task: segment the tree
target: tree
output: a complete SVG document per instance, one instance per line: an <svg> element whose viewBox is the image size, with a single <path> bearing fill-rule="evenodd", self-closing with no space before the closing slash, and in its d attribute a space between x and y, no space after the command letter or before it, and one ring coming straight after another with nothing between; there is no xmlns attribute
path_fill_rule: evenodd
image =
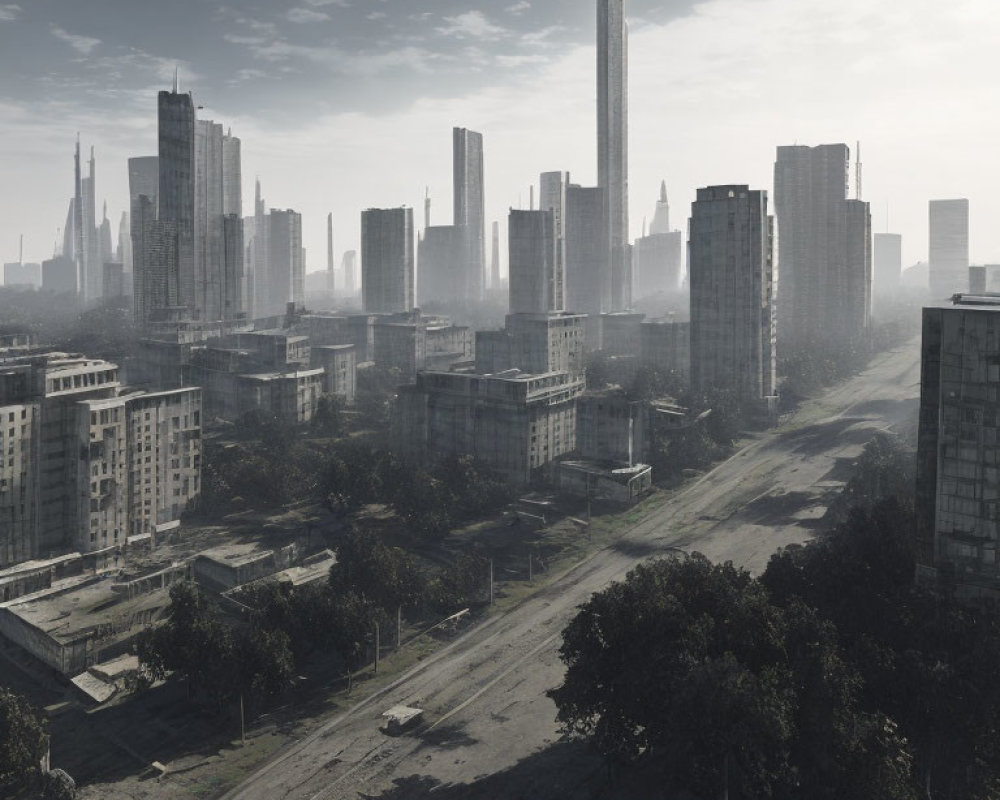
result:
<svg viewBox="0 0 1000 800"><path fill-rule="evenodd" d="M41 775L41 763L48 749L48 737L43 720L24 698L5 688L0 688L0 786L23 788L33 783Z"/></svg>
<svg viewBox="0 0 1000 800"><path fill-rule="evenodd" d="M342 418L343 400L339 395L325 394L320 397L311 422L312 431L318 435L331 437L338 436L343 432L343 423Z"/></svg>
<svg viewBox="0 0 1000 800"><path fill-rule="evenodd" d="M353 593L370 602L388 614L395 615L397 608L416 606L423 596L425 588L423 579L412 559L401 550L387 546L370 530L360 527L352 527L337 549L337 562L331 569L328 582L335 597Z"/></svg>

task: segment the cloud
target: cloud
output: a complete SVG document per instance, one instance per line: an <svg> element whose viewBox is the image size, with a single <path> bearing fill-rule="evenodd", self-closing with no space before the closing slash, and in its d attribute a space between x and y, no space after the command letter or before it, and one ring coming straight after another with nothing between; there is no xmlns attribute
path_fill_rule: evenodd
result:
<svg viewBox="0 0 1000 800"><path fill-rule="evenodd" d="M302 7L297 7L289 10L286 16L289 21L299 24L306 24L330 20L330 16L324 12Z"/></svg>
<svg viewBox="0 0 1000 800"><path fill-rule="evenodd" d="M366 18L370 20L376 20L385 19L388 15L384 12L379 11L375 11L368 14Z"/></svg>
<svg viewBox="0 0 1000 800"><path fill-rule="evenodd" d="M509 6L504 11L513 15L520 15L525 11L531 8L531 3L526 0L521 0Z"/></svg>
<svg viewBox="0 0 1000 800"><path fill-rule="evenodd" d="M475 38L487 40L496 40L508 34L507 28L493 24L481 11L469 11L458 15L444 17L445 25L437 28L438 33L448 36L454 36L460 38Z"/></svg>
<svg viewBox="0 0 1000 800"><path fill-rule="evenodd" d="M348 0L305 0L306 4L313 7L318 7L335 6L343 8L349 8L351 4Z"/></svg>
<svg viewBox="0 0 1000 800"><path fill-rule="evenodd" d="M88 55L101 43L100 39L93 38L80 35L72 34L59 27L53 26L50 31L55 37L67 43L81 54Z"/></svg>
<svg viewBox="0 0 1000 800"><path fill-rule="evenodd" d="M23 10L19 5L13 4L7 4L3 5L0 5L0 22L12 21L18 17Z"/></svg>

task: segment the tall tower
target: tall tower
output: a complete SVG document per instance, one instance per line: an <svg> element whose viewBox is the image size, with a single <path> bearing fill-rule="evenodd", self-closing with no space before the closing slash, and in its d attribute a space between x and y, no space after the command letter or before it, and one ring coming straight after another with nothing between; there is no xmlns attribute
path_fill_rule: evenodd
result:
<svg viewBox="0 0 1000 800"><path fill-rule="evenodd" d="M929 282L932 298L936 301L948 300L954 293L966 291L968 283L969 251L969 201L965 199L933 200L929 202Z"/></svg>
<svg viewBox="0 0 1000 800"><path fill-rule="evenodd" d="M195 195L195 112L191 95L178 93L175 86L174 92L160 91L158 97L158 213L159 221L174 226L176 233L175 264L169 265L167 277L167 297L169 305L194 308L196 291L194 239Z"/></svg>
<svg viewBox="0 0 1000 800"><path fill-rule="evenodd" d="M499 222L495 220L492 224L492 241L491 264L491 279L490 288L496 290L500 288L500 237Z"/></svg>
<svg viewBox="0 0 1000 800"><path fill-rule="evenodd" d="M551 210L527 211L511 209L509 217L508 229L509 237L509 314L545 314L564 311L563 284L556 261L554 214Z"/></svg>
<svg viewBox="0 0 1000 800"><path fill-rule="evenodd" d="M631 303L631 267L628 249L628 83L627 75L628 35L624 11L624 0L597 0L598 58L597 81L598 115L598 184L605 192L606 223L611 279L612 311L624 311Z"/></svg>
<svg viewBox="0 0 1000 800"><path fill-rule="evenodd" d="M80 142L78 134L75 151L75 183L73 207L73 256L76 266L76 274L77 291L82 294L84 292L86 263L83 234L83 211Z"/></svg>
<svg viewBox="0 0 1000 800"><path fill-rule="evenodd" d="M328 213L327 226L327 290L331 296L331 301L335 286L334 269L333 213Z"/></svg>
<svg viewBox="0 0 1000 800"><path fill-rule="evenodd" d="M566 194L570 179L570 172L545 172L540 177L540 210L552 212L554 232L553 243L554 251L552 301L558 311L566 308L566 286L565 273L567 258L566 229Z"/></svg>
<svg viewBox="0 0 1000 800"><path fill-rule="evenodd" d="M414 304L414 260L413 217L412 208L404 207L393 209L368 209L362 212L362 252L361 256L363 309L366 313L395 313L412 311Z"/></svg>
<svg viewBox="0 0 1000 800"><path fill-rule="evenodd" d="M96 157L92 146L89 161L89 176L82 180L82 231L84 266L82 290L85 302L96 302L101 296L102 269L100 241L96 217Z"/></svg>
<svg viewBox="0 0 1000 800"><path fill-rule="evenodd" d="M660 195L656 205L655 213L649 231L649 235L666 234L671 232L670 223L669 205L665 180L661 182Z"/></svg>
<svg viewBox="0 0 1000 800"><path fill-rule="evenodd" d="M776 393L774 279L772 253L772 220L767 213L767 192L751 190L745 184L699 188L690 219L690 308L691 312L690 371L692 390L699 392L718 389L730 390L750 408Z"/></svg>
<svg viewBox="0 0 1000 800"><path fill-rule="evenodd" d="M454 225L464 229L467 260L466 298L471 302L478 302L482 300L485 281L485 222L483 134L457 127L453 131L453 173ZM365 260L362 255L362 269Z"/></svg>

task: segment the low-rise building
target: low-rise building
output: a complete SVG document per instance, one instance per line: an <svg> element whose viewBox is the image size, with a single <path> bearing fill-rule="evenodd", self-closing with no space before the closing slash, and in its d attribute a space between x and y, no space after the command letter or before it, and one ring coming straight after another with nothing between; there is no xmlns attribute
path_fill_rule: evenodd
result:
<svg viewBox="0 0 1000 800"><path fill-rule="evenodd" d="M415 385L402 387L397 399L394 416L394 436L404 453L419 461L454 455L470 455L497 471L516 487L526 485L539 476L541 469L556 459L573 451L576 446L576 400L584 391L584 379L566 372L531 374L512 370L494 375L425 372L418 374Z"/></svg>
<svg viewBox="0 0 1000 800"><path fill-rule="evenodd" d="M578 376L584 372L584 352L585 342L584 315L565 313L543 314L511 314L507 316L504 330L497 331L481 331L476 333L476 372L480 374L494 374L514 369L533 374L543 374L553 372L566 372Z"/></svg>
<svg viewBox="0 0 1000 800"><path fill-rule="evenodd" d="M356 398L357 368L356 347L349 345L328 345L311 348L311 367L324 370L324 393L337 396L348 406L353 406Z"/></svg>

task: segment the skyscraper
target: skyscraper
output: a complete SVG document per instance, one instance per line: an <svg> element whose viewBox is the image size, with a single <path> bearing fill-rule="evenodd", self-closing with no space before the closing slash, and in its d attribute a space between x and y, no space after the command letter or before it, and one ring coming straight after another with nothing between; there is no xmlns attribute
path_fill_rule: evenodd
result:
<svg viewBox="0 0 1000 800"><path fill-rule="evenodd" d="M490 288L496 290L500 288L500 239L499 222L495 220L492 224L492 242L491 265L491 279Z"/></svg>
<svg viewBox="0 0 1000 800"><path fill-rule="evenodd" d="M873 244L873 293L875 297L884 300L889 299L899 289L902 270L902 238L899 234L883 233L875 233Z"/></svg>
<svg viewBox="0 0 1000 800"><path fill-rule="evenodd" d="M353 250L349 250L344 253L342 261L342 267L344 279L344 286L345 294L349 297L354 297L357 292L356 280L357 272L357 251Z"/></svg>
<svg viewBox="0 0 1000 800"><path fill-rule="evenodd" d="M597 0L597 37L598 65L597 69L598 131L598 186L605 190L608 261L611 274L611 299L613 312L625 310L631 303L631 266L628 256L628 82L627 74L628 34L624 10L624 0Z"/></svg>
<svg viewBox="0 0 1000 800"><path fill-rule="evenodd" d="M242 221L240 141L229 133L223 133L222 126L209 120L195 120L194 266L195 270L195 294L191 311L194 318L209 321L234 320L243 315L243 245L236 249L237 239L242 240Z"/></svg>
<svg viewBox="0 0 1000 800"><path fill-rule="evenodd" d="M483 134L456 127L453 131L453 170L454 224L464 229L465 233L468 265L466 269L465 296L468 301L477 302L482 300L485 281L485 222ZM362 269L366 260L362 255Z"/></svg>
<svg viewBox="0 0 1000 800"><path fill-rule="evenodd" d="M867 334L870 317L871 289L871 224L868 203L847 199L850 151L845 144L813 146L786 146L778 148L775 166L775 208L777 214L781 303L779 333L784 348L792 350L819 345L841 347Z"/></svg>
<svg viewBox="0 0 1000 800"><path fill-rule="evenodd" d="M158 96L158 218L160 222L173 226L177 237L175 252L176 264L169 265L167 277L167 301L169 306L195 307L196 288L194 239L195 195L195 112L191 95L178 93L175 88L173 92L161 91Z"/></svg>
<svg viewBox="0 0 1000 800"><path fill-rule="evenodd" d="M767 213L767 193L741 185L699 188L690 221L690 373L692 389L699 393L718 388L731 391L753 410L770 410L776 390L774 279L772 253L773 222Z"/></svg>
<svg viewBox="0 0 1000 800"><path fill-rule="evenodd" d="M551 210L527 211L511 209L508 226L509 242L509 314L544 314L565 310L562 295L562 281L556 255L554 214Z"/></svg>
<svg viewBox="0 0 1000 800"><path fill-rule="evenodd" d="M331 302L335 287L334 270L334 252L333 229L333 216L332 212L328 214L327 223L327 290L331 296Z"/></svg>
<svg viewBox="0 0 1000 800"><path fill-rule="evenodd" d="M393 313L411 311L414 306L414 264L413 217L412 208L403 207L392 209L368 209L362 212L362 252L361 256L363 309L366 313Z"/></svg>
<svg viewBox="0 0 1000 800"><path fill-rule="evenodd" d="M933 200L929 202L929 284L932 297L936 300L943 300L955 293L965 291L968 285L969 249L969 203L967 199Z"/></svg>
<svg viewBox="0 0 1000 800"><path fill-rule="evenodd" d="M669 204L665 179L661 184L660 196L657 202L654 217L649 229L650 235L671 233L669 209Z"/></svg>
<svg viewBox="0 0 1000 800"><path fill-rule="evenodd" d="M570 174L566 172L545 172L540 177L540 210L551 212L553 216L554 276L555 283L553 287L554 296L553 300L560 310L566 308L566 292L565 273L567 257L566 252L566 193L570 180Z"/></svg>
<svg viewBox="0 0 1000 800"><path fill-rule="evenodd" d="M607 227L604 221L604 190L598 187L583 187L571 185L567 187L566 218L567 261L566 266L567 306L570 311L595 316L611 311L611 274L607 267Z"/></svg>
<svg viewBox="0 0 1000 800"><path fill-rule="evenodd" d="M258 275L257 288L258 315L271 316L283 314L289 301L301 305L304 301L304 267L302 243L302 223L300 214L292 210L282 210L272 209L267 216L267 269L263 280Z"/></svg>
<svg viewBox="0 0 1000 800"><path fill-rule="evenodd" d="M417 288L418 306L423 307L429 304L444 304L461 307L466 301L464 274L467 265L466 254L466 229L456 226L428 226L424 231L418 245L417 274Z"/></svg>

